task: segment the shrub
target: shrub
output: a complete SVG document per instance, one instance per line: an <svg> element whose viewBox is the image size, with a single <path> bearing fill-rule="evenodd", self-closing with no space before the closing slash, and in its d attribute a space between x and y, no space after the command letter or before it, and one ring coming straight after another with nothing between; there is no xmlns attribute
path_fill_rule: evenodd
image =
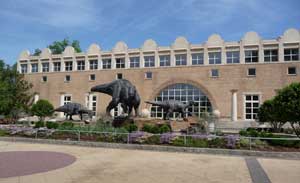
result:
<svg viewBox="0 0 300 183"><path fill-rule="evenodd" d="M246 130L240 130L239 134L242 136L248 136L248 134Z"/></svg>
<svg viewBox="0 0 300 183"><path fill-rule="evenodd" d="M249 139L245 138L241 138L239 142L241 147L248 148L249 148L250 144L250 143Z"/></svg>
<svg viewBox="0 0 300 183"><path fill-rule="evenodd" d="M134 131L137 131L138 129L137 125L133 124L127 124L124 128L130 133Z"/></svg>
<svg viewBox="0 0 300 183"><path fill-rule="evenodd" d="M55 122L48 122L50 121L46 122L46 127L49 129L57 129L59 126L59 124Z"/></svg>
<svg viewBox="0 0 300 183"><path fill-rule="evenodd" d="M3 136L7 136L9 133L7 131L0 129L0 137Z"/></svg>
<svg viewBox="0 0 300 183"><path fill-rule="evenodd" d="M209 144L207 139L195 139L191 138L191 139L188 138L187 142L187 146L194 147L201 147L203 148L208 147Z"/></svg>
<svg viewBox="0 0 300 183"><path fill-rule="evenodd" d="M63 122L59 127L59 129L66 130L70 130L74 128L74 124L71 122Z"/></svg>
<svg viewBox="0 0 300 183"><path fill-rule="evenodd" d="M252 128L248 128L247 130L248 136L253 137L258 137L259 136L259 132Z"/></svg>
<svg viewBox="0 0 300 183"><path fill-rule="evenodd" d="M209 141L209 146L215 148L223 148L227 146L225 146L226 144L225 139L223 138L213 138L213 139Z"/></svg>
<svg viewBox="0 0 300 183"><path fill-rule="evenodd" d="M153 135L145 139L144 143L147 144L160 144L160 136L158 135Z"/></svg>
<svg viewBox="0 0 300 183"><path fill-rule="evenodd" d="M167 124L163 124L160 128L159 126L159 131L161 134L166 133L171 131L171 129Z"/></svg>
<svg viewBox="0 0 300 183"><path fill-rule="evenodd" d="M45 125L43 121L38 121L37 123L36 121L34 128L38 128L45 127Z"/></svg>
<svg viewBox="0 0 300 183"><path fill-rule="evenodd" d="M227 135L229 136L225 136L227 137L225 138L227 142L226 145L226 147L231 149L235 149L237 144L237 141L239 137L235 135Z"/></svg>
<svg viewBox="0 0 300 183"><path fill-rule="evenodd" d="M184 139L182 136L180 136L176 137L173 141L172 139L172 145L177 146L185 146Z"/></svg>
<svg viewBox="0 0 300 183"><path fill-rule="evenodd" d="M159 127L155 125L145 124L142 129L142 131L150 133L156 134L160 133L160 131Z"/></svg>
<svg viewBox="0 0 300 183"><path fill-rule="evenodd" d="M44 121L44 118L48 116L51 116L54 112L54 108L53 106L49 101L45 100L38 100L40 101L36 101L38 102L34 104L33 105L31 109L31 113L32 111L33 115L35 115L39 117L40 121Z"/></svg>

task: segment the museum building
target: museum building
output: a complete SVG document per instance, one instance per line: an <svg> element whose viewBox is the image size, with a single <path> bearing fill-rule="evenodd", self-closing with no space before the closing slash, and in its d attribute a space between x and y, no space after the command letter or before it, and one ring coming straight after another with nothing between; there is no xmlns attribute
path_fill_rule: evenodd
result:
<svg viewBox="0 0 300 183"><path fill-rule="evenodd" d="M152 118L162 118L162 109L143 102L150 101L179 100L185 102L192 100L196 103L188 109L197 116L206 112L219 111L221 119L231 121L242 121L255 120L259 106L264 101L273 97L279 89L293 82L300 82L300 61L299 57L300 45L300 31L295 29L288 29L279 38L266 40L261 38L256 32L247 32L240 41L226 42L217 34L211 35L206 42L199 44L189 43L185 37L178 37L171 46L158 46L154 40L150 39L146 40L140 48L128 48L125 42L118 42L111 51L105 51L97 44L91 44L86 53L76 53L73 47L67 47L62 54L52 54L48 48L43 49L40 56L32 56L27 50L21 53L18 62L18 71L25 74L25 79L32 83L35 94L35 102L39 99L47 99L56 107L69 102L77 102L85 105L93 111L95 116L105 113L106 107L111 100L110 96L99 93L91 93L90 90L93 86L110 82L116 79L127 79L135 85L141 97L140 111L148 109ZM111 111L112 115L119 115L123 108L119 107Z"/></svg>

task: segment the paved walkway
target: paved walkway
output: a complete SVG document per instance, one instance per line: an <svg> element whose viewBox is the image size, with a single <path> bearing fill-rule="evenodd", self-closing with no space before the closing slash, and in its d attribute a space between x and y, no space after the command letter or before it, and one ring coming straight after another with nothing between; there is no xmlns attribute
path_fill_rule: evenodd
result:
<svg viewBox="0 0 300 183"><path fill-rule="evenodd" d="M82 183L97 183L101 182L110 183L170 183L168 182L177 183L187 182L196 183L200 182L211 183L216 183L220 182L225 183L246 183L257 182L262 183L268 181L274 183L288 183L299 182L300 178L300 161L294 160L268 159L261 159L225 156L163 152L159 152L135 150L129 150L85 147L56 145L42 144L31 144L14 142L0 142L0 152L17 151L49 151L63 153L76 157L76 161L68 166L46 172L38 173L30 175L7 178L0 178L0 183L63 183L67 182ZM45 166L51 160L44 160ZM5 165L0 165L0 168Z"/></svg>

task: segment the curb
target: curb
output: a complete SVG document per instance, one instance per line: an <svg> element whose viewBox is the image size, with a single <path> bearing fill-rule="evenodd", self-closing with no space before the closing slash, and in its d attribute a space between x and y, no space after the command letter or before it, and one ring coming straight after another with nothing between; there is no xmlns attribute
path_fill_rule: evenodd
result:
<svg viewBox="0 0 300 183"><path fill-rule="evenodd" d="M131 144L109 143L102 142L80 141L57 140L51 139L37 139L17 137L0 137L0 141L15 142L36 143L47 144L66 145L70 145L90 147L112 148L117 149L141 150L155 151L168 152L178 152L185 153L204 154L217 155L240 156L247 156L264 158L268 158L289 159L300 160L300 152L280 152L262 151L240 150L225 149L205 148L181 147L172 146L156 145L149 145Z"/></svg>

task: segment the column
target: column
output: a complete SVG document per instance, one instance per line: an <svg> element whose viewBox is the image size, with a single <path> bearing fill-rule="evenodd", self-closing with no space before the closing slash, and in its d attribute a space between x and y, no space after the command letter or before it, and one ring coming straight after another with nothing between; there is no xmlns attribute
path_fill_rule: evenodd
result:
<svg viewBox="0 0 300 183"><path fill-rule="evenodd" d="M60 100L60 106L63 106L64 104L64 96L66 95L62 94L61 93ZM64 113L62 112L60 112L59 115L61 118L64 117Z"/></svg>
<svg viewBox="0 0 300 183"><path fill-rule="evenodd" d="M39 100L39 94L35 94L34 97L34 104L38 102L37 101Z"/></svg>
<svg viewBox="0 0 300 183"><path fill-rule="evenodd" d="M231 115L231 120L233 121L237 121L237 91L238 90L234 89L232 91L231 89L232 96Z"/></svg>
<svg viewBox="0 0 300 183"><path fill-rule="evenodd" d="M93 94L91 93L89 93L88 102L88 109L91 110L92 110L92 100Z"/></svg>

